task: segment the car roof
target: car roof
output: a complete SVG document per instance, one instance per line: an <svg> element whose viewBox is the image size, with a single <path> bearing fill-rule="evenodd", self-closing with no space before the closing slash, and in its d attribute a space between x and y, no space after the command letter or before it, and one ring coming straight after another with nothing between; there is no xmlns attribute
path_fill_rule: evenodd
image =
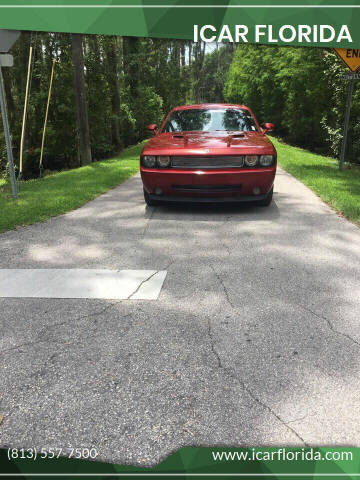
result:
<svg viewBox="0 0 360 480"><path fill-rule="evenodd" d="M184 105L173 108L172 111L184 110L193 109L200 109L219 108L230 108L245 109L250 111L250 108L244 105L233 104L221 103L205 103L203 104Z"/></svg>

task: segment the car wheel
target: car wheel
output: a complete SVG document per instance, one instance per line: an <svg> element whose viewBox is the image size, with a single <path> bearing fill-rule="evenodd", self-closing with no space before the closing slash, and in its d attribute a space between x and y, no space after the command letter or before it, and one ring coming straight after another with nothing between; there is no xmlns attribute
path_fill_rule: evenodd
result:
<svg viewBox="0 0 360 480"><path fill-rule="evenodd" d="M159 202L155 200L151 199L149 193L144 189L143 188L144 195L144 199L147 205L151 207L159 205Z"/></svg>
<svg viewBox="0 0 360 480"><path fill-rule="evenodd" d="M273 187L264 199L257 202L258 205L261 206L269 206L271 204L273 195Z"/></svg>

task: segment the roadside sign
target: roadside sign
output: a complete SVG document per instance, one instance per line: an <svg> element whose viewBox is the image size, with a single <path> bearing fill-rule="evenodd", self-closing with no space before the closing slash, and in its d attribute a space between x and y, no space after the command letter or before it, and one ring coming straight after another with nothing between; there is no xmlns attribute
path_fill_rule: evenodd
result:
<svg viewBox="0 0 360 480"><path fill-rule="evenodd" d="M0 66L3 67L12 67L14 64L14 59L12 55L8 54L0 54Z"/></svg>
<svg viewBox="0 0 360 480"><path fill-rule="evenodd" d="M0 52L3 53L7 53L19 37L21 32L16 30L0 30Z"/></svg>
<svg viewBox="0 0 360 480"><path fill-rule="evenodd" d="M344 165L349 125L353 93L354 86L355 74L360 67L360 49L342 49L334 48L334 50L339 57L343 62L352 72L349 76L349 86L346 107L345 117L342 142L339 161L339 169L342 170Z"/></svg>
<svg viewBox="0 0 360 480"><path fill-rule="evenodd" d="M354 82L357 76L356 72L360 69L360 49L354 49L334 48L334 50L339 57L343 62L352 72L349 76L349 84L346 108L342 142L339 161L339 169L342 170L344 165L347 141L348 132L350 119L350 115L353 95L354 86Z"/></svg>
<svg viewBox="0 0 360 480"><path fill-rule="evenodd" d="M360 49L353 49L335 48L334 50L347 67L353 72L356 72L360 67Z"/></svg>

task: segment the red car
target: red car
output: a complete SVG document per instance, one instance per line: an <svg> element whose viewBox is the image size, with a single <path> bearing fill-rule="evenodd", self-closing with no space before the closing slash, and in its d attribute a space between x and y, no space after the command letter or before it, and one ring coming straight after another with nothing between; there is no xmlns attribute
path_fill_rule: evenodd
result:
<svg viewBox="0 0 360 480"><path fill-rule="evenodd" d="M157 205L161 202L177 201L204 202L242 202L255 201L261 205L268 206L272 201L274 177L276 172L277 156L275 148L265 133L275 128L273 124L267 123L261 128L250 108L241 105L223 104L200 104L174 108L168 115L158 131L154 124L147 127L156 134L144 147L140 160L145 202L150 206Z"/></svg>

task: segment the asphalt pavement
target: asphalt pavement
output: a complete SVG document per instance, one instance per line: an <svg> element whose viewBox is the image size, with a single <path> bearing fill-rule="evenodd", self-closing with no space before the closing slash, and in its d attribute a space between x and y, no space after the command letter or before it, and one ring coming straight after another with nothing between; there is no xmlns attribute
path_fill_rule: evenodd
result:
<svg viewBox="0 0 360 480"><path fill-rule="evenodd" d="M79 209L48 221L0 234L0 269L110 269L168 271L158 300L45 299L41 298L0 298L0 415L5 416L0 426L0 446L47 447L95 447L99 460L138 465L153 465L182 446L305 446L360 446L360 229L337 215L308 189L288 174L280 170L276 178L274 200L270 207L216 205L144 207L140 177L136 176Z"/></svg>

